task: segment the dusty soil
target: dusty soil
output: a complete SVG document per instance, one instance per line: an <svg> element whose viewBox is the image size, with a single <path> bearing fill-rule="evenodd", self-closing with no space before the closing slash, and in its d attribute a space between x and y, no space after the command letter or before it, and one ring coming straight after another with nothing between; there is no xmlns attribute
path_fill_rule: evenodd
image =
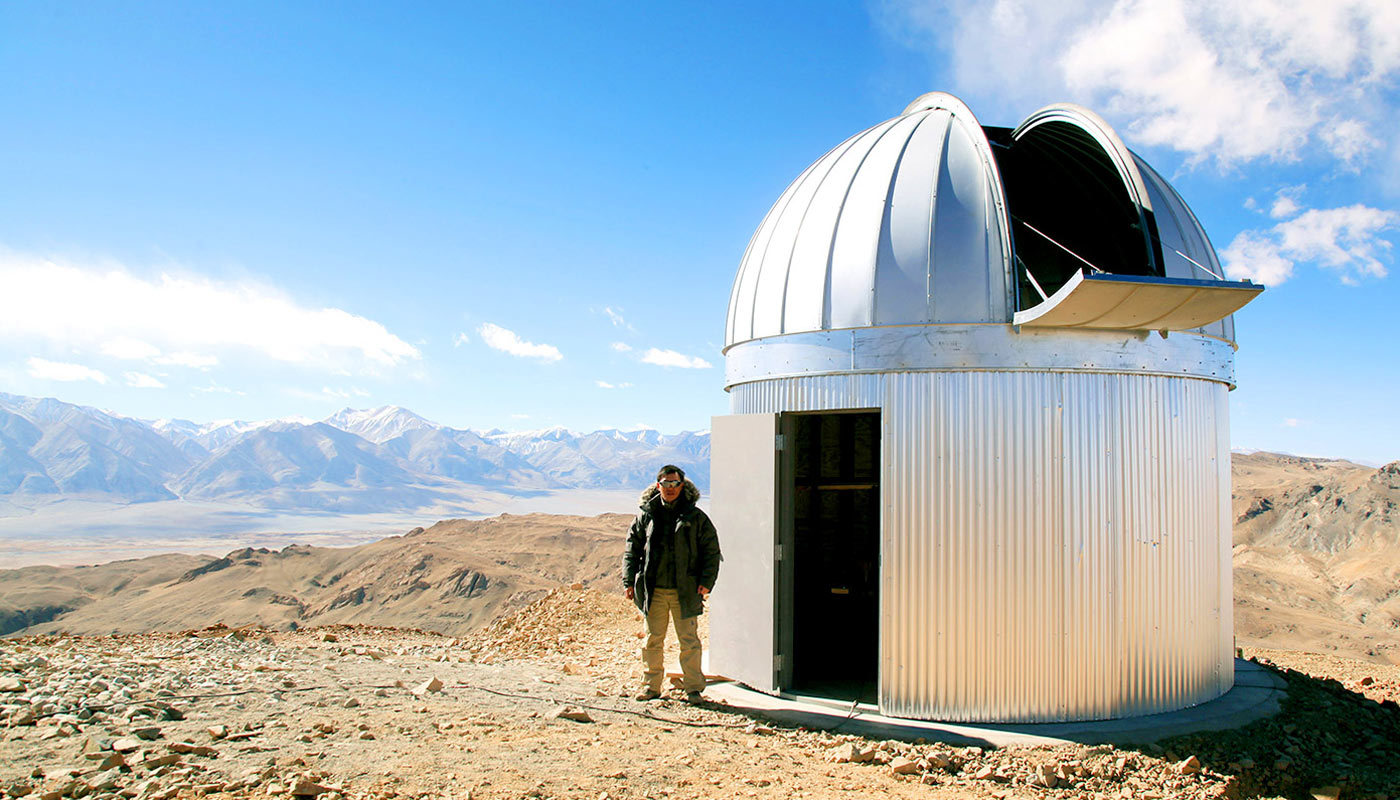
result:
<svg viewBox="0 0 1400 800"><path fill-rule="evenodd" d="M1216 797L1400 796L1400 669L1327 656L1270 651L1248 653L1284 673L1291 693L1280 716L1239 731L1163 742L1140 751L1078 746L982 750L923 743L877 742L835 732L780 727L712 702L690 706L675 695L647 704L631 699L640 679L637 651L641 622L634 608L618 595L573 588L556 590L520 612L460 640L422 631L350 626L294 631L208 629L180 634L25 638L0 642L0 789L9 797L187 800L195 797L460 800L487 798L831 798L876 795L895 797L1211 798Z"/></svg>

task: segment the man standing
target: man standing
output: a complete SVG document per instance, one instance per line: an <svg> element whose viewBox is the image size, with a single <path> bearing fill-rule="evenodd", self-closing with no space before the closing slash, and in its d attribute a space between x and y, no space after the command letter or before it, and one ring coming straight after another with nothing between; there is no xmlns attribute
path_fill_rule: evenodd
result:
<svg viewBox="0 0 1400 800"><path fill-rule="evenodd" d="M696 506L700 492L679 467L667 464L658 471L656 483L642 492L639 512L630 529L624 560L624 585L627 598L633 600L646 617L648 636L643 652L646 684L635 698L645 701L660 698L664 671L664 642L669 619L674 621L679 646L684 688L688 702L700 702L705 683L701 667L701 644L698 634L698 616L704 612L703 604L716 581L722 556L715 527L706 514Z"/></svg>

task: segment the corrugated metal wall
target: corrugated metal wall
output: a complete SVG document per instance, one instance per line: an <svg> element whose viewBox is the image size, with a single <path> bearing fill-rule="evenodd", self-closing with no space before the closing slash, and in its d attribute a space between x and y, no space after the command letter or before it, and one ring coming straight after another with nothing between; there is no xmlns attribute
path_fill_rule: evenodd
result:
<svg viewBox="0 0 1400 800"><path fill-rule="evenodd" d="M732 387L733 412L746 413L880 407L883 427L880 698L883 711L899 716L960 721L1051 721L1131 716L1179 708L1215 698L1233 684L1226 385L1198 379L1116 374L1005 372L924 372L780 379Z"/></svg>

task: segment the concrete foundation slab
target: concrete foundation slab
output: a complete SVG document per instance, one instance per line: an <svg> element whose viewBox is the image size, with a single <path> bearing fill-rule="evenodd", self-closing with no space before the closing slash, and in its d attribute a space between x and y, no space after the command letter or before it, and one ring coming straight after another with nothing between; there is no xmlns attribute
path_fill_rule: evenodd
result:
<svg viewBox="0 0 1400 800"><path fill-rule="evenodd" d="M705 692L708 698L744 712L801 727L856 734L876 739L931 740L958 746L1004 747L1009 745L1082 744L1141 745L1175 736L1193 733L1234 729L1276 714L1286 693L1284 681L1260 665L1243 659L1234 659L1235 680L1233 689L1215 700L1178 711L1119 719L1085 722L1020 724L968 724L922 721L883 716L875 705L845 703L825 698L793 695L770 696L734 682L713 683Z"/></svg>

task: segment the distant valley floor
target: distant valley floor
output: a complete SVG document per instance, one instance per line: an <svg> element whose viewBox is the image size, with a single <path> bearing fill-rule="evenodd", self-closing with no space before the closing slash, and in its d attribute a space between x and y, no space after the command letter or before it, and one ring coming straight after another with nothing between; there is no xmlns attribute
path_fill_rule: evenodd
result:
<svg viewBox="0 0 1400 800"><path fill-rule="evenodd" d="M135 504L66 500L31 509L0 503L0 562L10 569L36 565L69 566L97 564L164 553L208 554L218 556L243 547L281 548L293 543L329 547L360 545L444 519L486 517L501 514L542 513L592 515L611 512L631 514L635 508L639 489L570 489L525 496L479 491L461 495L458 501L412 511L351 514L273 510L228 502L191 502L178 500Z"/></svg>

